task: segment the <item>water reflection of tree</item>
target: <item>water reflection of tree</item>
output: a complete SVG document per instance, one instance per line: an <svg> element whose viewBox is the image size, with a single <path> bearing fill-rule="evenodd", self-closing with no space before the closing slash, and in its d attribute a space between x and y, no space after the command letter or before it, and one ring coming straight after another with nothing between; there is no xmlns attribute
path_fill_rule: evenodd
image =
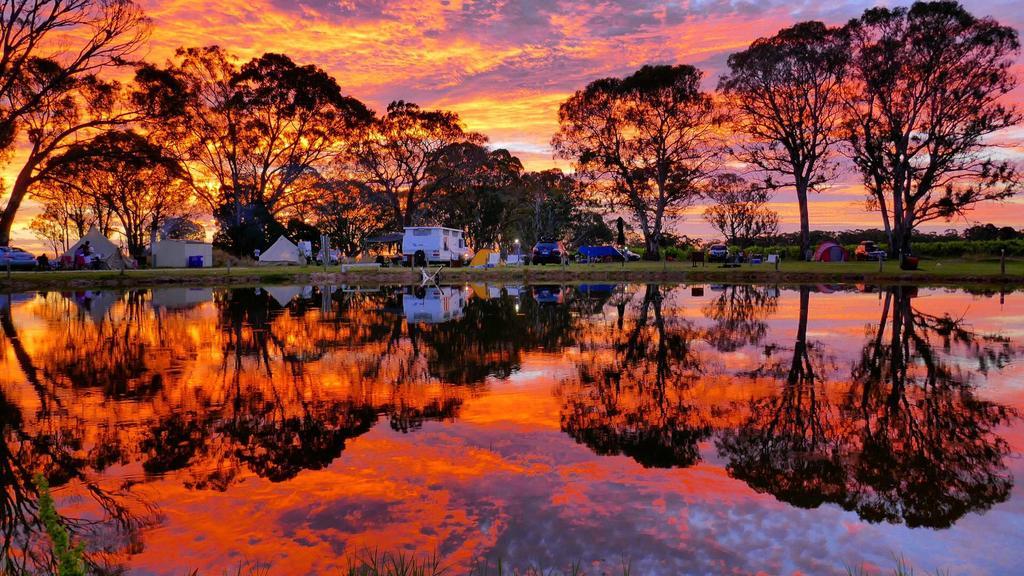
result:
<svg viewBox="0 0 1024 576"><path fill-rule="evenodd" d="M523 354L529 350L559 351L573 344L578 320L572 305L574 301L561 305L543 306L531 297L523 297L517 300L507 298L470 299L465 307L461 318L450 322L410 327L410 334L423 348L431 375L454 384L480 384L489 377L506 378L520 367Z"/></svg>
<svg viewBox="0 0 1024 576"><path fill-rule="evenodd" d="M1016 416L1013 409L976 397L971 372L945 356L956 351L971 355L978 363L980 372L1004 365L1014 350L1006 339L978 334L950 315L936 316L915 309L912 303L915 289L896 288L886 293L882 316L875 337L868 341L853 372L853 385L842 407L844 416L856 422L857 474L858 482L846 505L871 521L905 522L909 526L947 527L969 512L985 510L1007 499L1014 481L1004 462L1010 445L997 434L997 428ZM888 319L890 323L888 345L882 344Z"/></svg>
<svg viewBox="0 0 1024 576"><path fill-rule="evenodd" d="M690 466L699 460L698 443L711 435L711 427L706 416L693 404L688 392L693 381L701 369L701 363L691 345L697 333L689 323L678 315L663 311L667 291L657 285L647 285L639 302L632 302L620 308L623 321L588 329L588 340L580 344L583 350L575 379L561 384L558 393L562 401L561 430L598 453L605 455L625 454L646 467Z"/></svg>
<svg viewBox="0 0 1024 576"><path fill-rule="evenodd" d="M22 405L0 385L0 529L0 556L11 570L22 572L55 572L54 561L44 540L36 536L39 523L37 495L32 476L40 472L47 477L54 491L73 485L76 492L92 499L101 513L94 519L62 518L74 534L88 536L93 545L88 559L95 570L108 563L110 554L129 549L137 542L137 532L155 518L155 511L145 502L120 487L106 485L90 475L89 470L100 470L123 458L118 442L106 443L100 431L100 440L87 451L87 430L82 418L71 412L63 400L62 386L70 386L67 382L53 381L51 369L39 369L32 353L23 343L17 331L9 300L0 309L4 348L13 347L21 373L37 395L38 405ZM103 392L115 392L121 388L101 385ZM81 387L89 388L96 381L84 379Z"/></svg>
<svg viewBox="0 0 1024 576"><path fill-rule="evenodd" d="M778 395L751 401L746 419L737 428L723 431L717 445L731 475L795 505L811 507L832 501L868 520L938 528L948 527L967 513L985 510L1009 497L1013 481L1004 461L1010 451L1007 442L997 434L998 427L1016 416L1012 409L976 397L970 371L961 368L951 356L962 353L973 355L983 370L1002 365L1013 352L1007 341L974 333L961 321L948 316L933 316L917 310L912 303L913 289L896 288L886 291L881 318L863 348L861 356L852 369L849 389L830 398L805 344L808 289L801 291L801 317L790 372Z"/></svg>
<svg viewBox="0 0 1024 576"><path fill-rule="evenodd" d="M71 489L76 496L88 497L96 506L98 515L88 518L62 517L62 522L80 540L90 542L87 559L94 570L102 573L115 562L118 554L132 550L139 540L139 531L157 520L156 510L147 502L122 487L103 482L88 473L96 463L91 453L81 456L82 438L75 435L76 427L63 422L55 423L36 433L27 432L19 427L18 410L0 398L3 421L0 426L3 441L0 445L0 557L17 573L56 573L54 562L45 538L39 537L38 495L32 478L38 472L53 479L52 490Z"/></svg>
<svg viewBox="0 0 1024 576"><path fill-rule="evenodd" d="M0 378L1 443L0 452L2 556L29 567L45 569L48 560L39 539L33 473L42 472L57 492L87 493L103 512L100 521L66 520L75 535L90 542L90 558L97 563L139 545L138 530L158 517L132 490L132 483L111 486L101 473L111 465L140 463L150 478L177 471L187 487L225 490L246 470L273 481L288 480L304 470L325 468L342 453L348 440L369 431L382 412L395 429L412 431L429 419L452 419L462 405L462 394L432 377L397 316L385 312L389 298L329 301L331 314L321 314L309 298L296 298L284 308L253 290L219 293L214 304L217 323L196 322L186 313L152 310L143 291L111 298L103 314L75 314L75 301L53 295L33 302L30 314L45 320L46 339L34 338L29 346L20 337L9 307L0 310L4 349L10 346L22 374ZM318 380L326 374L340 378L333 386L325 386ZM225 362L218 366L209 352L219 350ZM38 402L21 393L11 397L9 390L33 392ZM190 378L201 377L202 386L193 386ZM396 364L408 363L408 369L394 369Z"/></svg>
<svg viewBox="0 0 1024 576"><path fill-rule="evenodd" d="M845 476L835 443L840 433L825 390L825 381L831 366L820 345L806 340L811 287L801 286L799 290L799 315L794 344L788 359L776 359L781 350L769 346L765 364L751 374L771 377L780 383L780 394L751 400L747 410L747 419L737 428L723 430L717 441L719 451L730 458L726 468L730 475L745 481L756 490L770 492L783 501L802 507L815 507L826 501L835 501L843 498Z"/></svg>
<svg viewBox="0 0 1024 576"><path fill-rule="evenodd" d="M714 322L705 332L705 339L717 349L724 352L734 351L746 345L757 345L767 336L768 328L765 319L776 312L778 298L776 289L765 286L745 285L731 285L724 287L717 298L708 302L702 309L703 315Z"/></svg>

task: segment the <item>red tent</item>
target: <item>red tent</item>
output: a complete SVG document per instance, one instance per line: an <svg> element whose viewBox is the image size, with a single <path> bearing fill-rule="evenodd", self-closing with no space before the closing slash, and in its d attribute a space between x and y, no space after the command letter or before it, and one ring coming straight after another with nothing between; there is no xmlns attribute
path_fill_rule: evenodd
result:
<svg viewBox="0 0 1024 576"><path fill-rule="evenodd" d="M814 253L812 260L820 262L843 262L848 259L846 250L841 246L835 242L831 241L823 241L818 247Z"/></svg>

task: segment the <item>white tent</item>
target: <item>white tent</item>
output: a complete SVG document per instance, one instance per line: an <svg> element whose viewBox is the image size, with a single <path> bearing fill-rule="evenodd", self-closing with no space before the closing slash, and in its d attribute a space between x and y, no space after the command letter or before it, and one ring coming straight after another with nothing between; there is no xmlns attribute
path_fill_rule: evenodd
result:
<svg viewBox="0 0 1024 576"><path fill-rule="evenodd" d="M260 254L259 260L261 263L278 264L302 264L306 262L301 256L298 247L282 235L270 247Z"/></svg>
<svg viewBox="0 0 1024 576"><path fill-rule="evenodd" d="M79 247L87 241L89 242L91 253L95 255L106 262L110 269L119 269L127 267L128 261L123 255L118 247L106 237L94 226L90 228L87 234L80 239L64 253L62 260L67 260L73 263L75 254Z"/></svg>

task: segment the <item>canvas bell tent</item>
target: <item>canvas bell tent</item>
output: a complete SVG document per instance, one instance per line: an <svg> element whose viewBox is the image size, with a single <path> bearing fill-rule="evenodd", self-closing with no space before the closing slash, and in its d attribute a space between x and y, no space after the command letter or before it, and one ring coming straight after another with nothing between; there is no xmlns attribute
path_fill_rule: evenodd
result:
<svg viewBox="0 0 1024 576"><path fill-rule="evenodd" d="M89 229L86 235L81 238L64 253L61 260L67 263L74 263L76 251L88 241L91 253L105 263L111 269L120 269L130 267L128 259L124 257L120 249L94 226Z"/></svg>
<svg viewBox="0 0 1024 576"><path fill-rule="evenodd" d="M814 253L813 257L813 261L818 262L845 262L847 259L847 254L845 249L835 242L829 241L823 241L818 247Z"/></svg>
<svg viewBox="0 0 1024 576"><path fill-rule="evenodd" d="M301 255L298 246L283 236L280 236L270 247L260 254L259 261L263 264L304 264L305 260Z"/></svg>

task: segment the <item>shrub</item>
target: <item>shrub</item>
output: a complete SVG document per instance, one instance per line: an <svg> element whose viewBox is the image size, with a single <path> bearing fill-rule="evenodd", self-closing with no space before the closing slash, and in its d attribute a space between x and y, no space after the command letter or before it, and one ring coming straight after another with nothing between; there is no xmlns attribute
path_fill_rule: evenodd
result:
<svg viewBox="0 0 1024 576"><path fill-rule="evenodd" d="M68 531L62 523L49 490L48 482L43 475L37 474L34 478L34 482L37 488L39 496L38 502L40 519L51 541L54 557L57 562L58 569L57 576L85 576L86 572L84 557L84 549L81 544L73 546Z"/></svg>

